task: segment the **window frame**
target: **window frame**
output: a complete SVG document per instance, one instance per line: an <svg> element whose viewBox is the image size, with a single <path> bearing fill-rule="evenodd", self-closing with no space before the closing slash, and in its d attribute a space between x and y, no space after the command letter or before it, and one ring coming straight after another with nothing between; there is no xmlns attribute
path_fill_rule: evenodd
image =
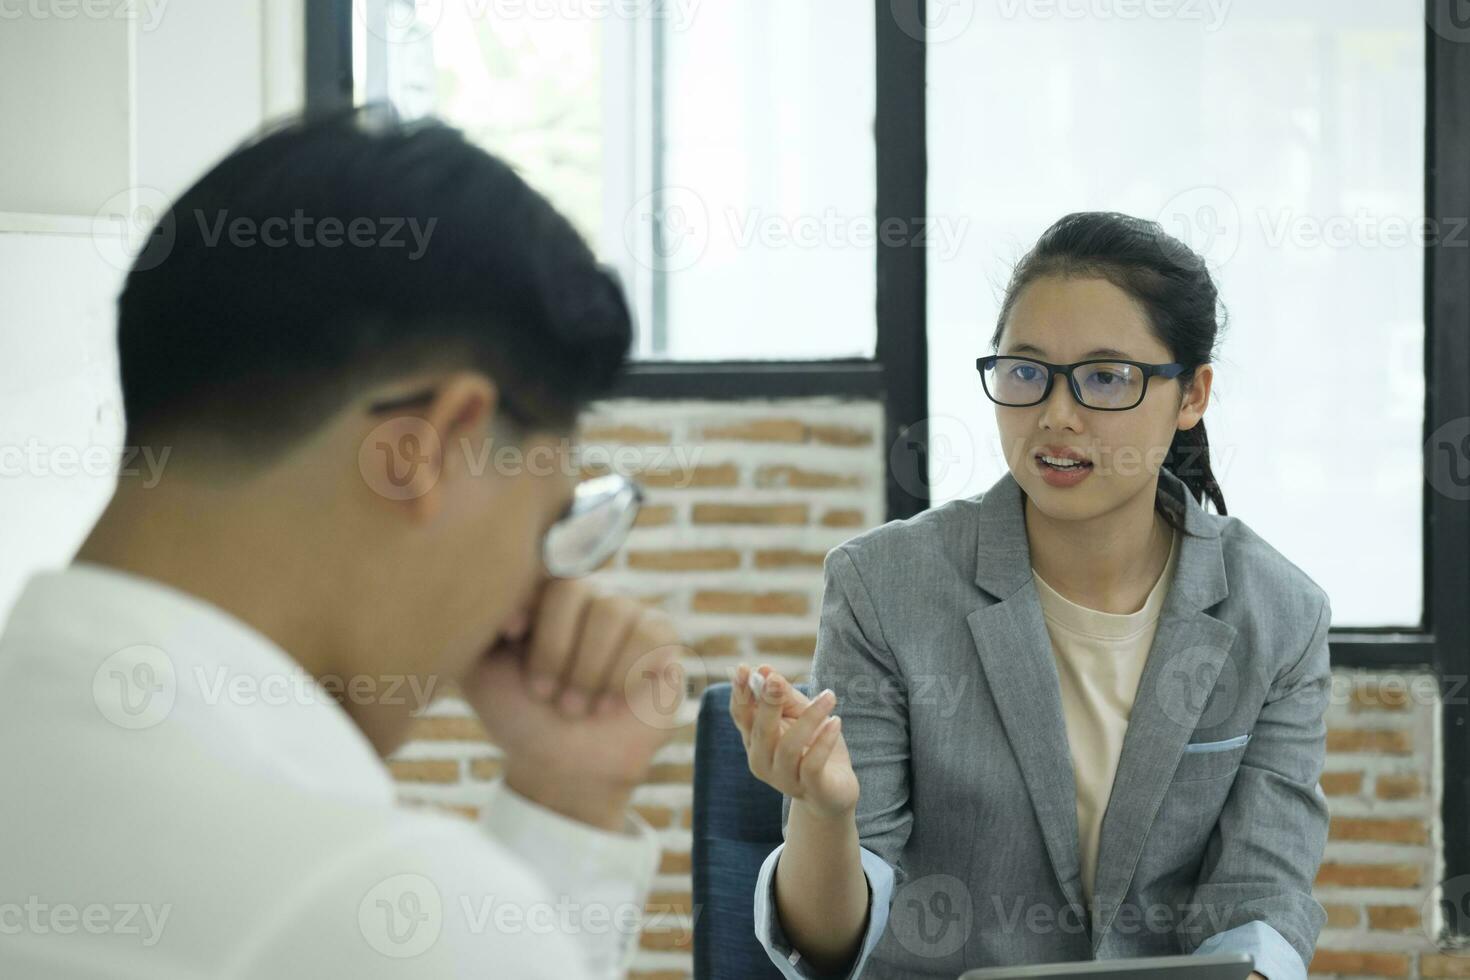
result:
<svg viewBox="0 0 1470 980"><path fill-rule="evenodd" d="M1351 661L1371 660L1433 666L1440 678L1443 758L1441 815L1444 829L1444 881L1470 874L1470 769L1470 693L1464 689L1470 676L1470 502L1452 500L1424 479L1425 614L1422 629L1400 636L1370 632L1350 637L1343 650ZM1457 42L1433 30L1436 7L1456 0L1426 0L1427 88L1425 210L1435 227L1453 228L1470 214L1470 129L1470 42ZM1425 267L1425 370L1426 392L1424 474L1436 472L1432 434L1449 421L1470 417L1470 250L1462 242L1455 248L1436 243L1427 248ZM1449 923L1450 938L1470 941L1470 921ZM1334 664L1338 662L1339 644L1333 639Z"/></svg>
<svg viewBox="0 0 1470 980"><path fill-rule="evenodd" d="M885 446L910 445L916 474L926 473L927 358L926 257L923 249L880 243L877 248L876 348L874 358L799 361L633 362L614 396L648 399L734 399L827 396L881 400L886 414ZM1436 492L1427 478L1423 485L1424 614L1419 628L1333 628L1329 638L1333 667L1387 671L1434 670L1440 679L1444 758L1442 772L1445 879L1470 874L1470 834L1452 832L1451 827L1470 827L1470 692L1463 690L1470 675L1470 505ZM925 44L900 28L892 5L913 4L913 23L926 24L925 0L875 0L877 221L927 214L926 57ZM1426 76L1426 136L1425 215L1437 227L1450 227L1470 210L1470 92L1470 43L1458 43L1433 30L1435 5L1454 0L1425 0ZM1431 244L1426 251L1424 303L1425 339L1424 473L1433 472L1432 433L1451 420L1470 417L1470 249ZM324 0L306 5L306 94L308 111L344 107L352 103L352 0ZM891 459L885 467L888 519L908 518L929 507L928 493L913 493L928 481L897 481ZM1470 939L1470 922L1451 926L1457 938ZM655 86L655 126L660 113Z"/></svg>

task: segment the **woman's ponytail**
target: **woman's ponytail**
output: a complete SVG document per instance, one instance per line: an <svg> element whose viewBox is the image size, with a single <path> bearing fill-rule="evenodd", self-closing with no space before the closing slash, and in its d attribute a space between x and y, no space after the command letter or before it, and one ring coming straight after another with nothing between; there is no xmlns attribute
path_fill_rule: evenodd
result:
<svg viewBox="0 0 1470 980"><path fill-rule="evenodd" d="M1194 498L1203 506L1208 498L1219 515L1227 514L1223 493L1212 471L1207 434L1204 421L1200 419L1192 428L1177 430L1162 465L1181 480Z"/></svg>

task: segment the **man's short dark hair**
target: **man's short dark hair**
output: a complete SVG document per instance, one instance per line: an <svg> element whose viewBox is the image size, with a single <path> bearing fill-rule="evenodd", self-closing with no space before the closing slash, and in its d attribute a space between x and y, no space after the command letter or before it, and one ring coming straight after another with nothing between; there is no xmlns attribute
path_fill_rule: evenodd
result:
<svg viewBox="0 0 1470 980"><path fill-rule="evenodd" d="M551 431L568 431L586 403L611 389L630 347L632 328L624 293L569 222L505 163L467 141L459 131L433 119L403 122L388 108L374 107L293 120L241 146L182 195L159 221L131 269L119 303L118 345L130 444L195 434L249 456L270 453L304 436L363 387L423 366L463 366L485 371L524 420Z"/></svg>

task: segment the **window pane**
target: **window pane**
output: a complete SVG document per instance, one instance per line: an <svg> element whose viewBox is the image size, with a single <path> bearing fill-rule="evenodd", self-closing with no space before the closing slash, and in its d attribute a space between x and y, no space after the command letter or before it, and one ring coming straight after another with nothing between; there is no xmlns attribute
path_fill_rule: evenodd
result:
<svg viewBox="0 0 1470 980"><path fill-rule="evenodd" d="M952 259L929 253L931 430L938 438L930 472L936 502L981 491L1003 471L993 412L970 365L987 348L1011 266L1054 219L1074 210L1117 210L1152 218L1207 256L1229 313L1207 419L1215 466L1229 509L1329 591L1336 625L1418 625L1422 615L1423 240L1455 231L1424 226L1425 27L1421 5L1358 0L1283 4L1268 1L1123 6L1018 2L975 5L973 20L929 50L930 209L934 217L970 216L969 232ZM1140 17L1108 16L1108 9L1137 9Z"/></svg>
<svg viewBox="0 0 1470 980"><path fill-rule="evenodd" d="M611 4L497 3L475 0L356 0L358 98L388 98L409 116L435 112L508 161L573 220L605 261L618 267L638 313L638 357L688 359L872 357L875 345L876 262L873 15L864 4L812 7L759 0L702 4L639 0Z"/></svg>
<svg viewBox="0 0 1470 980"><path fill-rule="evenodd" d="M365 78L362 98L386 97L407 117L434 113L465 131L469 138L511 163L525 179L555 203L593 244L601 246L603 177L602 142L602 77L603 17L549 16L534 4L499 4L478 0L442 0L416 4L410 0L357 0L361 62L358 78ZM382 52L382 62L369 54Z"/></svg>
<svg viewBox="0 0 1470 980"><path fill-rule="evenodd" d="M649 353L675 358L804 358L873 355L876 336L876 186L873 129L876 78L871 4L796 4L774 0L704 3L684 29L665 32L663 176L666 233L661 260L668 318L661 345Z"/></svg>

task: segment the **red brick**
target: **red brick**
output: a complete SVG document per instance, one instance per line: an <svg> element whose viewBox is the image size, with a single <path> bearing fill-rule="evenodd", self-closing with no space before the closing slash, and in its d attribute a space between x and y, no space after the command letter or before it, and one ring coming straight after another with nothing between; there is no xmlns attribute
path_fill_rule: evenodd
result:
<svg viewBox="0 0 1470 980"><path fill-rule="evenodd" d="M759 419L724 426L706 427L701 436L706 440L726 440L756 442L800 443L806 441L808 434L806 425L797 419Z"/></svg>
<svg viewBox="0 0 1470 980"><path fill-rule="evenodd" d="M692 522L698 524L802 525L809 521L809 511L807 505L798 503L766 505L712 504L695 504L692 513Z"/></svg>
<svg viewBox="0 0 1470 980"><path fill-rule="evenodd" d="M637 480L647 487L656 488L681 489L695 487L732 487L738 484L739 476L737 467L731 463L715 466L700 466L684 469L656 470L648 470L633 474Z"/></svg>
<svg viewBox="0 0 1470 980"><path fill-rule="evenodd" d="M1309 967L1311 973L1369 975L1384 977L1405 977L1409 975L1410 959L1407 955L1394 953L1337 951L1318 949Z"/></svg>
<svg viewBox="0 0 1470 980"><path fill-rule="evenodd" d="M627 552L627 567L634 570L661 571L701 571L734 569L740 567L741 559L739 552L732 549L694 549L690 550L636 550Z"/></svg>
<svg viewBox="0 0 1470 980"><path fill-rule="evenodd" d="M756 486L763 488L825 489L860 487L863 481L859 475L810 470L790 465L769 465L760 467L756 472L754 480Z"/></svg>
<svg viewBox="0 0 1470 980"><path fill-rule="evenodd" d="M470 761L470 776L475 779L486 780L492 780L498 778L502 772L502 759L496 758L483 758Z"/></svg>
<svg viewBox="0 0 1470 980"><path fill-rule="evenodd" d="M1350 700L1350 709L1354 712L1375 710L1380 711L1402 711L1407 709L1410 704L1408 685L1401 683L1384 684L1377 680L1363 680L1353 687Z"/></svg>
<svg viewBox="0 0 1470 980"><path fill-rule="evenodd" d="M412 761L397 760L389 762L389 769L394 779L403 782L451 783L458 782L460 777L460 768L458 762L447 760L420 760Z"/></svg>
<svg viewBox="0 0 1470 980"><path fill-rule="evenodd" d="M693 594L691 609L697 613L752 615L805 615L809 610L809 599L805 594L789 592L772 592L756 593L733 591L700 591Z"/></svg>
<svg viewBox="0 0 1470 980"><path fill-rule="evenodd" d="M826 553L791 549L767 549L756 551L754 555L754 567L763 569L780 568L823 568Z"/></svg>
<svg viewBox="0 0 1470 980"><path fill-rule="evenodd" d="M1316 881L1317 886L1331 886L1373 888L1416 888L1421 885L1422 869L1417 865L1397 863L1385 864L1366 864L1332 862L1321 865Z"/></svg>
<svg viewBox="0 0 1470 980"><path fill-rule="evenodd" d="M579 433L580 440L589 443L655 444L664 444L670 442L670 431L653 427L625 424L593 425L583 429Z"/></svg>
<svg viewBox="0 0 1470 980"><path fill-rule="evenodd" d="M818 442L832 445L849 446L862 446L871 444L873 436L870 430L834 425L815 425L810 427L809 433L812 439Z"/></svg>
<svg viewBox="0 0 1470 980"><path fill-rule="evenodd" d="M635 528L666 526L673 522L675 514L675 507L668 505L646 505L641 507L634 523Z"/></svg>
<svg viewBox="0 0 1470 980"><path fill-rule="evenodd" d="M1404 755L1413 754L1413 743L1411 735L1408 731L1393 729L1354 729L1330 729L1327 734L1327 748L1329 752L1338 753L1358 752L1363 753Z"/></svg>
<svg viewBox="0 0 1470 980"><path fill-rule="evenodd" d="M1442 978L1470 978L1470 955L1422 954L1420 960L1420 976L1424 978L1434 978L1438 980Z"/></svg>
<svg viewBox="0 0 1470 980"><path fill-rule="evenodd" d="M791 636L760 636L755 638L754 643L756 651L762 653L784 655L802 655L809 656L814 653L816 641L815 635L808 634Z"/></svg>
<svg viewBox="0 0 1470 980"><path fill-rule="evenodd" d="M417 718L410 728L409 741L419 740L432 741L487 741L488 736L479 718L460 716L430 716Z"/></svg>
<svg viewBox="0 0 1470 980"><path fill-rule="evenodd" d="M707 636L691 642L691 646L695 653L701 656L736 656L739 652L739 642L737 637L725 634Z"/></svg>
<svg viewBox="0 0 1470 980"><path fill-rule="evenodd" d="M1403 906L1370 906L1367 910L1370 929L1381 930L1405 931L1419 929L1422 923L1420 911L1417 907Z"/></svg>
<svg viewBox="0 0 1470 980"><path fill-rule="evenodd" d="M1422 844L1428 841L1428 829L1424 820L1406 819L1368 819L1336 817L1330 820L1330 839L1341 841L1364 841L1403 844Z"/></svg>
<svg viewBox="0 0 1470 980"><path fill-rule="evenodd" d="M1375 778L1375 794L1379 799L1390 800L1398 800L1418 798L1422 795L1422 785L1419 776L1412 774L1381 774Z"/></svg>
<svg viewBox="0 0 1470 980"><path fill-rule="evenodd" d="M1365 774L1359 772L1323 772L1320 778L1320 783L1325 794L1331 796L1357 795L1361 792Z"/></svg>

